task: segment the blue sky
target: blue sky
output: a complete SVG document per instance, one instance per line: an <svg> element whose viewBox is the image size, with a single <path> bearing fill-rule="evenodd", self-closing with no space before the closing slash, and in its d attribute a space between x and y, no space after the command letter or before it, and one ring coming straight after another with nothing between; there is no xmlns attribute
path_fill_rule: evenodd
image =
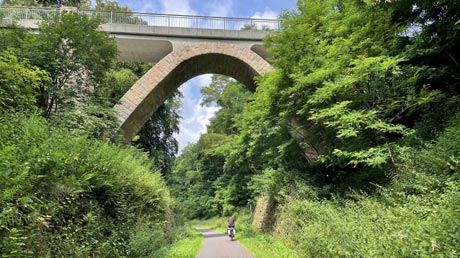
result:
<svg viewBox="0 0 460 258"><path fill-rule="evenodd" d="M293 9L295 6L296 0L210 0L206 1L198 0L118 0L118 3L123 6L127 6L135 12L162 13L194 15L222 16L241 17L247 18L257 16L268 18L275 18L284 9Z"/></svg>
<svg viewBox="0 0 460 258"><path fill-rule="evenodd" d="M211 16L253 18L265 18L269 19L276 18L284 10L291 10L295 8L296 0L211 0L207 1L193 0L117 0L121 6L127 6L135 12L158 13ZM182 101L183 104L180 111L182 118L180 122L180 133L175 135L179 143L179 150L181 150L189 143L195 143L199 138L201 134L206 132L206 127L209 123L209 120L219 108L215 107L201 107L200 104L202 96L199 91L200 87L208 85L210 82L211 75L201 75L190 80L180 87L184 97Z"/></svg>

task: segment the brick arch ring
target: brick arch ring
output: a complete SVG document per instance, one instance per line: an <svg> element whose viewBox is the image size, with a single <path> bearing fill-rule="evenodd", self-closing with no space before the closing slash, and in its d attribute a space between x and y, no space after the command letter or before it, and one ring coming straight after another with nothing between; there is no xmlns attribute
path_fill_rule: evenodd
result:
<svg viewBox="0 0 460 258"><path fill-rule="evenodd" d="M127 143L139 132L146 122L163 102L173 94L177 89L181 85L190 79L199 75L211 73L220 74L232 77L242 83L251 91L255 91L255 86L254 77L263 74L272 70L271 65L263 58L251 50L251 44L233 44L218 42L206 42L202 43L174 43L173 51L163 58L155 65L131 87L114 107L114 109L118 117L120 128Z"/></svg>

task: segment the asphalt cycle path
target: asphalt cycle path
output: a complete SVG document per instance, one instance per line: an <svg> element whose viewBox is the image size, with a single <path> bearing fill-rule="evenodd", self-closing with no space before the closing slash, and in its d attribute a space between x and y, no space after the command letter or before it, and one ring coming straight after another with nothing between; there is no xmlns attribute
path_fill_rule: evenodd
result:
<svg viewBox="0 0 460 258"><path fill-rule="evenodd" d="M246 249L235 240L232 242L228 236L217 231L206 229L200 228L196 228L203 234L204 240L201 248L198 254L197 258L255 258Z"/></svg>

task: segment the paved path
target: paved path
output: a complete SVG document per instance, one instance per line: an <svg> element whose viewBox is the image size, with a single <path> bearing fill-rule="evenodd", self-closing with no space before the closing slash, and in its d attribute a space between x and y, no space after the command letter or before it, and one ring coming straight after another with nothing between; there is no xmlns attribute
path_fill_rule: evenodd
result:
<svg viewBox="0 0 460 258"><path fill-rule="evenodd" d="M204 237L204 241L197 258L255 258L249 252L236 241L231 241L228 236L217 231L200 228L197 228L197 230L201 231Z"/></svg>

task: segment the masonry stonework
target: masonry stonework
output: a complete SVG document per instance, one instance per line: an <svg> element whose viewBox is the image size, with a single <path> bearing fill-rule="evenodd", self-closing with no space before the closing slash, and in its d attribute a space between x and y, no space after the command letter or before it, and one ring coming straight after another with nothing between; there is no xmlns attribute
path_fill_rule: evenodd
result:
<svg viewBox="0 0 460 258"><path fill-rule="evenodd" d="M263 74L272 70L271 65L263 58L251 50L252 44L235 44L220 42L173 42L173 51L161 60L133 85L114 108L118 116L120 123L120 127L126 140L128 142L137 134L144 124L164 101L173 94L178 87L190 79L199 75L211 73L222 74L232 77L242 83L251 91L255 91L255 87L254 77Z"/></svg>

